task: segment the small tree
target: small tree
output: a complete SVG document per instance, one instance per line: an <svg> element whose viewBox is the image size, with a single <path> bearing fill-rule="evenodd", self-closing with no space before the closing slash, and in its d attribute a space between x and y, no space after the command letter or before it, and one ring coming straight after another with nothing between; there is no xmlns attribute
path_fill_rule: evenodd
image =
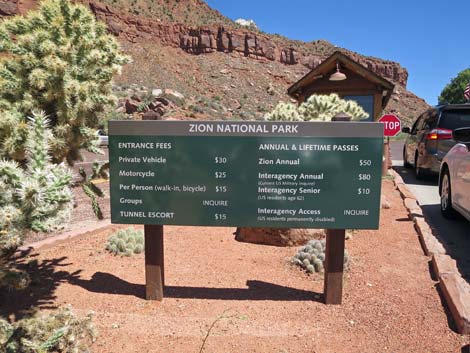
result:
<svg viewBox="0 0 470 353"><path fill-rule="evenodd" d="M24 117L36 109L44 110L49 117L54 138L51 142L51 154L54 162L66 161L71 164L80 158L80 149L84 148L98 153L96 129L99 125L99 116L116 101L111 92L111 79L129 59L120 54L118 44L114 37L108 34L105 25L97 21L91 11L82 5L72 4L67 0L44 0L37 11L30 11L26 17L18 16L4 21L0 26L0 52L4 54L0 59L0 111L5 119L0 119L0 156L21 161L24 157L26 142L26 123Z"/></svg>
<svg viewBox="0 0 470 353"><path fill-rule="evenodd" d="M455 104L464 103L467 101L464 95L464 90L466 86L470 81L470 68L462 71L458 73L456 77L451 79L451 82L445 86L440 95L438 99L439 104Z"/></svg>
<svg viewBox="0 0 470 353"><path fill-rule="evenodd" d="M362 107L358 105L355 101L341 99L337 94L332 94L328 95L313 95L308 98L307 101L298 106L291 103L280 102L271 113L268 113L265 117L266 120L275 121L330 121L336 114L343 112L349 114L353 120L358 120L367 118L370 115L364 111Z"/></svg>
<svg viewBox="0 0 470 353"><path fill-rule="evenodd" d="M20 288L28 285L27 276L11 267L8 262L9 258L22 243L26 230L49 232L59 228L68 221L71 211L72 192L69 187L72 182L71 173L65 165L55 165L49 162L49 142L51 138L51 133L47 128L47 120L43 113L34 114L27 125L26 162L23 169L16 161L0 160L0 287L7 286Z"/></svg>

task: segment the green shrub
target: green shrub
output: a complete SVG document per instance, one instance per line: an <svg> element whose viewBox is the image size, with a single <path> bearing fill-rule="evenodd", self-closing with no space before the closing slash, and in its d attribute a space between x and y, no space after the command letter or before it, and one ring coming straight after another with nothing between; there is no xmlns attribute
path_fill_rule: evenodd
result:
<svg viewBox="0 0 470 353"><path fill-rule="evenodd" d="M115 255L128 256L141 253L144 249L144 234L142 230L138 230L132 227L130 227L125 230L120 230L108 238L106 246L106 250L107 250Z"/></svg>
<svg viewBox="0 0 470 353"><path fill-rule="evenodd" d="M58 352L90 352L89 345L95 341L97 335L92 322L92 314L87 315L84 319L77 318L70 308L61 308L51 313L45 314L38 314L30 318L22 319L13 324L8 323L6 320L0 319L0 352L17 353L35 353Z"/></svg>
<svg viewBox="0 0 470 353"><path fill-rule="evenodd" d="M301 247L293 258L292 261L293 264L299 266L303 269L309 273L318 272L323 272L324 268L326 241L324 240L310 240L305 246ZM349 255L347 250L345 248L344 261L344 265L347 266L349 262Z"/></svg>
<svg viewBox="0 0 470 353"><path fill-rule="evenodd" d="M191 105L189 108L192 112L202 114L205 112L203 108L198 105Z"/></svg>

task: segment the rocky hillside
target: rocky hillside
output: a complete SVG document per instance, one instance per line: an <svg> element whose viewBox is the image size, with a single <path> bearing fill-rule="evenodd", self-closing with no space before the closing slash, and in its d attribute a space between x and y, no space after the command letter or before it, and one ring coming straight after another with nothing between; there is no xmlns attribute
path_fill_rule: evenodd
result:
<svg viewBox="0 0 470 353"><path fill-rule="evenodd" d="M201 0L106 0L102 3L84 1L99 19L106 23L111 33L118 37L124 50L133 57L133 64L127 65L122 76L116 79L118 93L122 98L122 106L128 96L133 96L133 105L139 105L139 110L146 110L151 100L151 92L158 93L166 89L180 94L170 109L165 110L165 115L201 119L259 119L280 100L289 100L286 89L338 48L323 40L306 43L264 33L252 28L247 29L224 17ZM423 100L406 90L408 72L399 63L365 56L341 49L363 65L394 83L397 87L386 109L394 112L405 120L410 120L428 106ZM7 16L26 12L37 5L35 0L12 0L0 3L0 15Z"/></svg>

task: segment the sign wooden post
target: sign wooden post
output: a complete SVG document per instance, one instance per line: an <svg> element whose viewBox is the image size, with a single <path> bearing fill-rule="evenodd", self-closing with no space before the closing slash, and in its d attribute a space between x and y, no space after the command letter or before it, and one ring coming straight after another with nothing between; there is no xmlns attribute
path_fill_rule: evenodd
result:
<svg viewBox="0 0 470 353"><path fill-rule="evenodd" d="M324 298L325 304L342 304L342 298L343 278L344 262L345 238L345 229L326 229L326 236L325 261L324 268L325 272L324 277ZM344 113L340 113L333 117L331 121L350 121L352 117Z"/></svg>
<svg viewBox="0 0 470 353"><path fill-rule="evenodd" d="M144 225L145 249L145 269L146 291L146 300L154 300L163 301L164 276L164 254L163 225ZM159 120L160 116L156 113L152 111L148 111L143 116L143 120Z"/></svg>
<svg viewBox="0 0 470 353"><path fill-rule="evenodd" d="M324 278L324 294L325 304L341 304L342 302L343 274L345 242L345 229L328 229L326 233L325 266L324 267L325 271Z"/></svg>
<svg viewBox="0 0 470 353"><path fill-rule="evenodd" d="M165 282L164 279L164 254L163 225L144 225L145 239L145 267L146 289L146 300L154 300L163 301L163 290Z"/></svg>
<svg viewBox="0 0 470 353"><path fill-rule="evenodd" d="M383 156L382 169L382 176L384 176L388 175L389 163L388 164L389 158L388 152L389 150L389 137L387 137L387 138L384 142Z"/></svg>

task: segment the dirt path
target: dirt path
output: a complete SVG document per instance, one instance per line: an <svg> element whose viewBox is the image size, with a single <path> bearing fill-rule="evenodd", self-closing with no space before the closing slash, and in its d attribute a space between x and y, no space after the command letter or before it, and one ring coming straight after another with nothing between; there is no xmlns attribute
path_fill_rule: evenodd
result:
<svg viewBox="0 0 470 353"><path fill-rule="evenodd" d="M428 258L424 256L416 235L391 181L384 181L384 192L392 207L382 210L380 231L358 231L346 245L353 260L345 278L343 306L327 306L322 303L323 280L321 275L308 276L288 263L296 248L281 248L235 242L232 228L165 227L166 297L162 303L144 301L144 270L143 255L127 258L113 257L103 250L108 233L103 232L72 240L60 245L40 251L36 271L41 276L29 292L13 297L0 298L0 308L4 314L17 313L31 304L46 307L70 304L81 314L93 309L100 335L93 352L199 352L208 328L218 319L206 340L203 352L420 352L460 352L463 346L470 344L469 337L456 334L449 326L449 320L429 271Z"/></svg>

